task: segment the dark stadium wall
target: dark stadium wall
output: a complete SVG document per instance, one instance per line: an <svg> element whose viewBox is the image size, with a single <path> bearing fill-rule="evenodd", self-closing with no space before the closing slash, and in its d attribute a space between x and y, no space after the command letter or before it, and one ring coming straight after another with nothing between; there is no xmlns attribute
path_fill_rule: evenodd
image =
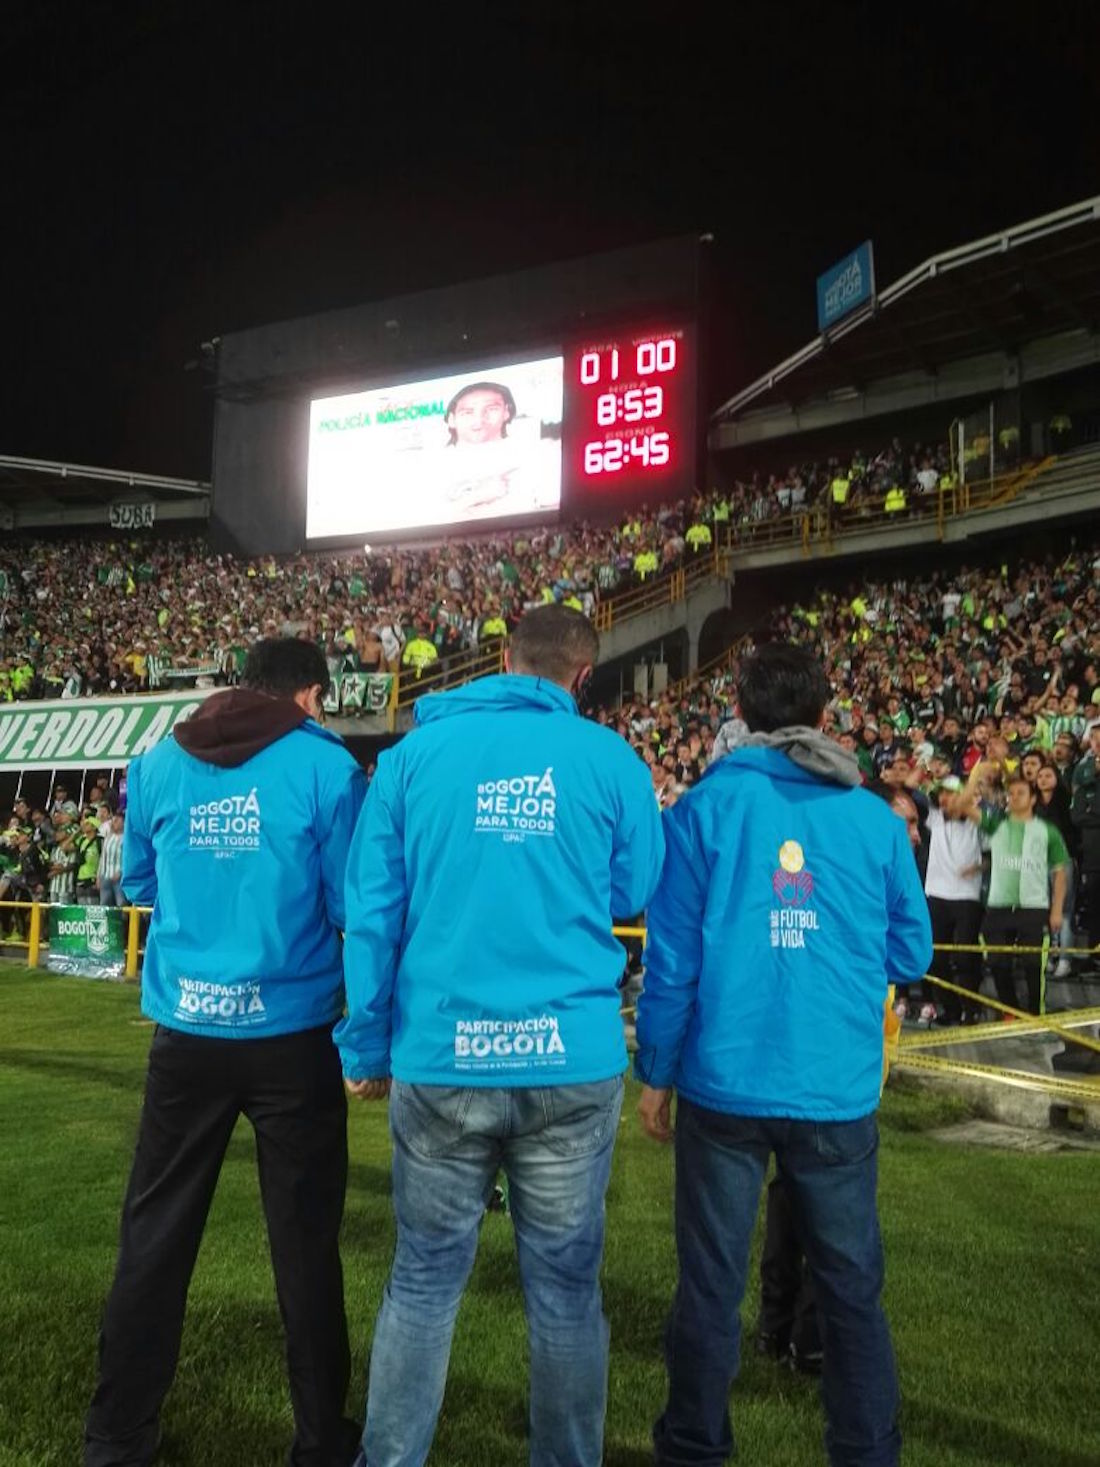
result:
<svg viewBox="0 0 1100 1467"><path fill-rule="evenodd" d="M556 352L579 335L601 325L651 319L656 312L675 312L692 321L700 303L700 241L695 235L676 238L223 335L217 346L217 399L214 429L211 535L215 548L251 553L293 553L304 544L307 419L311 398L416 379L478 361L547 347Z"/></svg>

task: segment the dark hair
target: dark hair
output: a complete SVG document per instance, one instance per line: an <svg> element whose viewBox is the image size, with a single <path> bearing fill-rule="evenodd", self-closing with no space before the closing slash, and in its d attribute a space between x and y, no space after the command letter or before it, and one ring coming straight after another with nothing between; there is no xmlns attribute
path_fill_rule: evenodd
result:
<svg viewBox="0 0 1100 1467"><path fill-rule="evenodd" d="M1037 794L1035 788L1022 772L1022 770L1018 770L1005 778L1005 787L1006 791L1014 785L1021 784L1025 785L1033 795Z"/></svg>
<svg viewBox="0 0 1100 1467"><path fill-rule="evenodd" d="M264 639L254 644L248 652L241 680L243 686L277 696L292 697L297 693L319 684L324 697L328 693L330 678L327 664L321 650L314 643L291 637Z"/></svg>
<svg viewBox="0 0 1100 1467"><path fill-rule="evenodd" d="M501 397L508 411L509 416L502 426L501 437L506 439L508 423L514 420L517 414L517 408L514 396L510 388L503 384L490 381L480 381L468 384L455 394L447 405L444 416L445 420L450 419L458 404L465 395L475 391L495 392ZM448 424L449 446L454 446L457 441L457 433Z"/></svg>
<svg viewBox="0 0 1100 1467"><path fill-rule="evenodd" d="M545 605L526 613L517 625L511 640L512 665L516 672L543 677L565 686L569 685L583 666L596 664L599 652L599 638L590 621L578 610L558 605Z"/></svg>
<svg viewBox="0 0 1100 1467"><path fill-rule="evenodd" d="M738 700L741 716L751 732L770 732L789 726L817 727L829 697L829 688L821 661L806 649L789 643L768 643L742 664L738 684Z"/></svg>

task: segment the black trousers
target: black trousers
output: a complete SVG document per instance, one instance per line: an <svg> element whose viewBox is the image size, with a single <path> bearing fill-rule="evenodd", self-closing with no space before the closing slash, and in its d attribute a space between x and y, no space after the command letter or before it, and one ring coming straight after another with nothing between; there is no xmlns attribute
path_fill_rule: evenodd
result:
<svg viewBox="0 0 1100 1467"><path fill-rule="evenodd" d="M984 938L989 947L1008 946L1040 947L1049 935L1048 911L1044 908L987 908L982 928ZM990 954L988 960L998 998L1003 1003L1018 1007L1017 980L1017 963L1022 968L1026 982L1027 994L1026 1009L1034 1015L1042 1011L1045 986L1045 954Z"/></svg>
<svg viewBox="0 0 1100 1467"><path fill-rule="evenodd" d="M209 1039L158 1027L152 1043L137 1148L123 1209L117 1267L100 1334L99 1381L86 1421L84 1467L144 1467L153 1459L159 1435L159 1412L176 1370L189 1284L220 1169L238 1116L247 1116L254 1130L260 1185L280 1310L286 1334L287 1361L296 1432L289 1459L293 1467L345 1467L355 1451L359 1431L343 1418L350 1364L338 1240L347 1180L346 1099L338 1057L328 1027L275 1038L250 1040Z"/></svg>
<svg viewBox="0 0 1100 1467"><path fill-rule="evenodd" d="M773 1338L781 1351L792 1345L797 1356L804 1357L820 1356L822 1350L815 1289L799 1235L791 1194L781 1176L776 1176L769 1185L766 1195L766 1229L760 1265L761 1297L759 1331Z"/></svg>
<svg viewBox="0 0 1100 1467"><path fill-rule="evenodd" d="M979 900L951 900L929 896L928 903L933 932L933 940L936 945L977 946L981 927L983 909ZM934 961L935 974L977 995L981 984L981 952L936 954ZM968 1016L981 1013L981 1005L962 999L959 995L933 987L934 996L942 1002L948 1018L957 1021L965 1011Z"/></svg>

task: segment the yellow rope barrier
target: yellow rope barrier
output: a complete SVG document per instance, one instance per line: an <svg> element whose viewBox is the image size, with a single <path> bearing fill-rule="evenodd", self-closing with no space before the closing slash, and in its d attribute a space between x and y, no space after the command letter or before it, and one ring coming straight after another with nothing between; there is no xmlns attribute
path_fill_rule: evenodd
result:
<svg viewBox="0 0 1100 1467"><path fill-rule="evenodd" d="M925 974L923 981L928 981L940 988L955 993L976 1003L983 1007L988 1007L1025 1022L1035 1022L1036 1016L984 995L975 994L972 990L966 989L930 974ZM1044 1015L1046 1030L1057 1035L1061 1038L1100 1054L1100 1042L1085 1037L1049 1020L1049 1016Z"/></svg>
<svg viewBox="0 0 1100 1467"><path fill-rule="evenodd" d="M1061 1099L1095 1103L1100 1100L1100 1080L1076 1079L1061 1075L1047 1074L979 1064L971 1061L955 1061L924 1055L909 1055L904 1048L895 1063L896 1067L911 1073L926 1073L952 1077L990 1079L1019 1088L1037 1090Z"/></svg>
<svg viewBox="0 0 1100 1467"><path fill-rule="evenodd" d="M1014 945L1006 946L997 946L978 944L965 945L945 944L936 944L934 948L935 952L978 953L993 953L997 954L1010 953L1025 955L1036 955L1048 952L1055 952L1060 956L1088 956L1100 959L1100 947L1092 948L1070 948Z"/></svg>

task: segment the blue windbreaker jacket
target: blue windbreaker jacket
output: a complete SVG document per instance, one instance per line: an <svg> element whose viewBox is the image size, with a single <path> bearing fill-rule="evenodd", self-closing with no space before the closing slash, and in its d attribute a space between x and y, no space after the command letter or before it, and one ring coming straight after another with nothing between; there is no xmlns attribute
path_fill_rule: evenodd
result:
<svg viewBox="0 0 1100 1467"><path fill-rule="evenodd" d="M580 717L570 694L546 680L502 674L417 702L415 732L381 755L348 860L346 951L348 1015L334 1031L348 1079L393 1075L405 1082L465 1086L547 1086L600 1080L622 1072L627 1063L616 984L624 968L624 950L610 932L612 919L633 916L645 907L658 880L664 848L659 815L647 769L619 736Z"/></svg>
<svg viewBox="0 0 1100 1467"><path fill-rule="evenodd" d="M670 1087L703 1107L727 1113L826 1121L856 1119L875 1110L880 1094L883 1048L883 1010L888 983L913 981L925 973L933 952L927 905L904 823L874 794L818 780L775 749L737 749L722 761L664 817L667 852L661 884L649 910L645 982L638 1012L636 1074L651 1086Z"/></svg>
<svg viewBox="0 0 1100 1467"><path fill-rule="evenodd" d="M343 1011L344 995L340 931L344 923L343 889L347 854L366 788L365 776L341 741L310 720L235 767L218 767L188 753L171 737L130 763L122 883L129 900L154 906L142 977L142 1011L151 1019L176 1030L229 1040L269 1037L329 1024Z"/></svg>

